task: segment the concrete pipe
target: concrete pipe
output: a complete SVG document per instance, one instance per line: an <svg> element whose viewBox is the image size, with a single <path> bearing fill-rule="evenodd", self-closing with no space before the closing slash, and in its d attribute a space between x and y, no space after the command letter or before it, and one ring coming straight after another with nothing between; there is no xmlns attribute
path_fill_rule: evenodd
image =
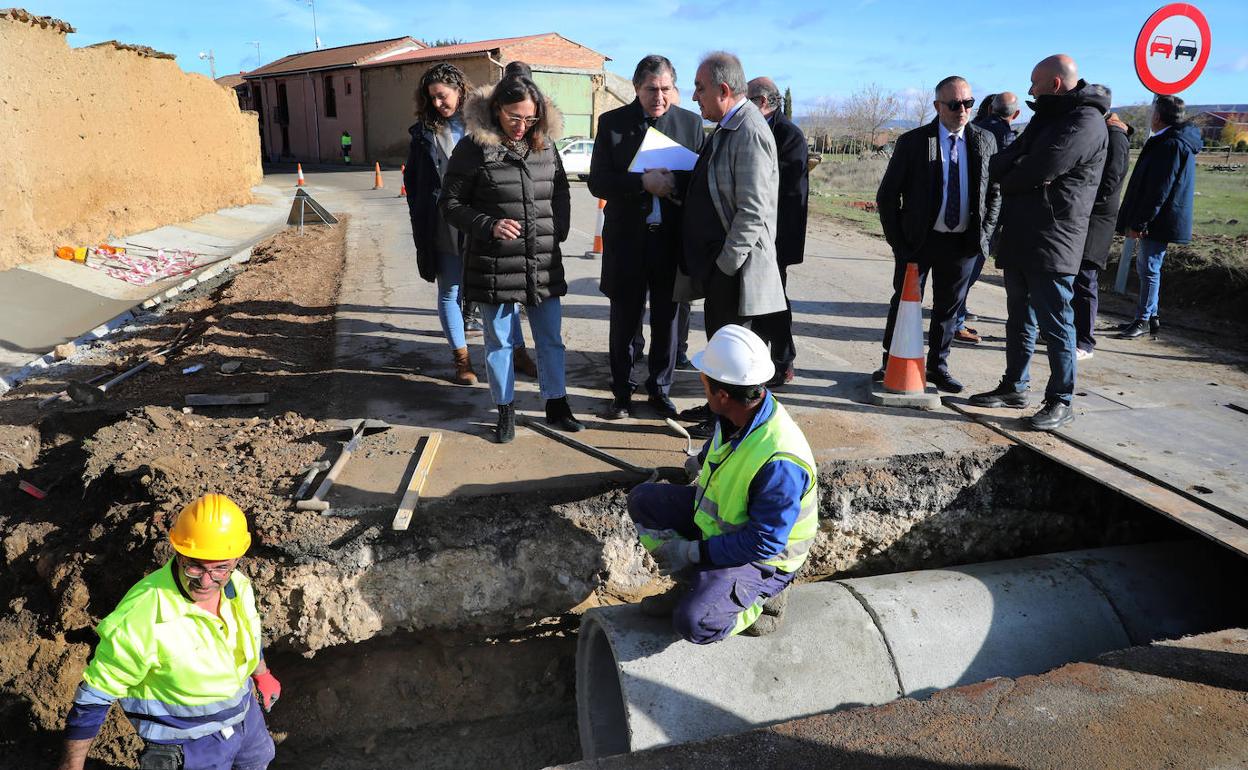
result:
<svg viewBox="0 0 1248 770"><path fill-rule="evenodd" d="M761 638L734 637L708 646L691 645L675 636L668 620L647 618L633 605L590 610L583 616L577 650L577 695L580 738L585 759L713 737L845 707L886 703L902 695L921 697L939 689L1004 676L1032 674L1135 644L1223 627L1243 619L1243 600L1231 604L1209 586L1242 579L1244 566L1213 545L1187 542L1083 551L945 569L803 585L791 589L785 624L777 633Z"/></svg>

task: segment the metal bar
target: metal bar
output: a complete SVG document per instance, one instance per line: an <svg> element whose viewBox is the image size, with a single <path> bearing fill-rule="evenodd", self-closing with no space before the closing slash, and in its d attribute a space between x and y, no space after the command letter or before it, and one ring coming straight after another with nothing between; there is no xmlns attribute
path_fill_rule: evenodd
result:
<svg viewBox="0 0 1248 770"><path fill-rule="evenodd" d="M1120 493L1132 500L1244 556L1248 556L1248 529L1203 505L1138 475L1131 470L1064 441L1060 436L1032 431L1014 431L988 419L991 415L968 411L963 405L946 401L947 406L1007 438Z"/></svg>
<svg viewBox="0 0 1248 770"><path fill-rule="evenodd" d="M635 465L603 450L567 436L533 419L525 417L521 421L526 426L543 435L624 470L647 476L652 480L657 479L658 475L657 469Z"/></svg>

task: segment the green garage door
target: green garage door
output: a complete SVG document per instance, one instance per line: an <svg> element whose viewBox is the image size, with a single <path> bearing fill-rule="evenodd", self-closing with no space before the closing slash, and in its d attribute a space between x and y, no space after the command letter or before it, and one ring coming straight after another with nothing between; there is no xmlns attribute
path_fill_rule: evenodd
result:
<svg viewBox="0 0 1248 770"><path fill-rule="evenodd" d="M568 137L577 136L590 137L591 133L593 108L593 95L590 77L584 74L558 73L534 71L534 80L536 84L546 96L552 100L562 113L564 124L563 136Z"/></svg>

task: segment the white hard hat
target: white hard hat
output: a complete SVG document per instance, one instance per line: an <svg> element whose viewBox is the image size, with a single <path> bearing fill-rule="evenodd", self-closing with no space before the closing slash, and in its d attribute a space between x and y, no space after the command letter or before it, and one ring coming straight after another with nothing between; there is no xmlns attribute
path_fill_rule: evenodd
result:
<svg viewBox="0 0 1248 770"><path fill-rule="evenodd" d="M709 377L721 383L747 386L764 384L774 376L775 367L766 344L754 332L740 325L730 324L722 327L714 334L705 349L695 354L691 360L694 366Z"/></svg>

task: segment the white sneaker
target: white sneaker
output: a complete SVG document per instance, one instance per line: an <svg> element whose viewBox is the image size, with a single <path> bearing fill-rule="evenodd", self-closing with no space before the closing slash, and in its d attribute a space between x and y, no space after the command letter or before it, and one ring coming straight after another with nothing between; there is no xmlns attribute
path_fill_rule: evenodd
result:
<svg viewBox="0 0 1248 770"><path fill-rule="evenodd" d="M1092 351L1076 348L1076 360L1080 361L1089 360L1094 357L1094 352Z"/></svg>

